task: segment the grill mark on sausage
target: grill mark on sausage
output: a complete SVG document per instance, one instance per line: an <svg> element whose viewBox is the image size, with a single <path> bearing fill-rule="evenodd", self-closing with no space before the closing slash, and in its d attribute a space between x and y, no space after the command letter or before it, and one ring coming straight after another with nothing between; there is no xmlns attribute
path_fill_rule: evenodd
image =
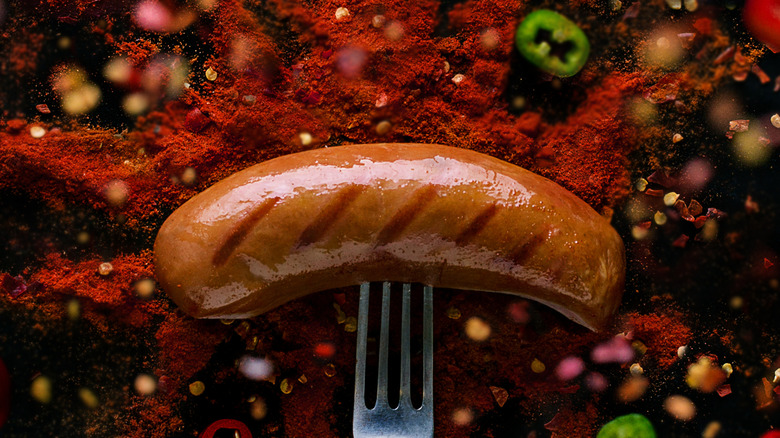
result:
<svg viewBox="0 0 780 438"><path fill-rule="evenodd" d="M385 225L378 234L376 246L384 245L394 240L407 228L420 212L426 208L428 204L436 198L438 193L438 188L434 185L426 185L412 193L409 200L396 213Z"/></svg>
<svg viewBox="0 0 780 438"><path fill-rule="evenodd" d="M456 238L455 242L457 246L461 246L466 245L487 226L488 222L497 214L499 209L496 204L490 204L482 209L482 210Z"/></svg>
<svg viewBox="0 0 780 438"><path fill-rule="evenodd" d="M549 227L545 227L528 240L517 244L508 254L508 258L518 265L523 265L547 239L550 231Z"/></svg>
<svg viewBox="0 0 780 438"><path fill-rule="evenodd" d="M224 265L235 250L245 239L252 228L277 204L280 199L279 196L267 199L242 219L238 221L226 236L212 257L212 264L217 267Z"/></svg>
<svg viewBox="0 0 780 438"><path fill-rule="evenodd" d="M346 214L350 204L356 200L359 195L365 191L366 187L365 185L352 184L339 191L333 198L316 216L301 234L294 246L295 250L312 244L322 239L325 235L341 217Z"/></svg>

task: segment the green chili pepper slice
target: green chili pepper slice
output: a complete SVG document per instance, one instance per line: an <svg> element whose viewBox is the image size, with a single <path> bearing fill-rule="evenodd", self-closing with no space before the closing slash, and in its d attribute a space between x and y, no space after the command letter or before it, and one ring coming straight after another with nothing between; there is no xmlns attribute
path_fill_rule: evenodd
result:
<svg viewBox="0 0 780 438"><path fill-rule="evenodd" d="M586 35L575 23L562 15L551 10L541 9L528 14L519 26L516 33L516 44L519 51L526 59L544 71L559 77L567 77L572 76L581 70L588 58L590 50L590 45Z"/></svg>

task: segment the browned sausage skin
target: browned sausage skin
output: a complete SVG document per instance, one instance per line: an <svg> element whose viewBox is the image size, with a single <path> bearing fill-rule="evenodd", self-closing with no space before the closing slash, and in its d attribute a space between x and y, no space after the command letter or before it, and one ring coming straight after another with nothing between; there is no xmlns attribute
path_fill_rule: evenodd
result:
<svg viewBox="0 0 780 438"><path fill-rule="evenodd" d="M155 262L159 280L170 297L189 314L203 318L238 318L255 316L291 300L314 292L372 281L418 282L439 287L511 293L545 303L590 329L602 329L619 304L622 293L625 261L622 241L610 224L579 198L549 180L501 160L469 150L437 145L409 144L371 144L325 148L279 157L243 170L210 187L180 207L165 221L155 241Z"/></svg>

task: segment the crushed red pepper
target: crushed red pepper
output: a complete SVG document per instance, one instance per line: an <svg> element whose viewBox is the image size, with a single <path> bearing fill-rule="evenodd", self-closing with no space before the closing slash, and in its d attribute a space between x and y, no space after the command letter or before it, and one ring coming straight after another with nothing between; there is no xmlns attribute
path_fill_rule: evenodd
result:
<svg viewBox="0 0 780 438"><path fill-rule="evenodd" d="M512 42L516 23L529 7L521 1L465 1L440 16L441 3L432 0L398 1L387 7L367 0L318 2L314 5L275 0L219 3L193 31L205 51L191 56L191 84L176 101L158 102L126 132L66 119L40 118L33 123L48 130L41 139L28 133L33 121L5 113L0 121L0 190L23 194L61 213L78 205L110 219L109 227L152 237L165 215L210 184L254 163L309 148L354 143L413 141L444 144L477 150L528 168L563 185L608 217L630 192L629 159L643 140L671 137L671 127L636 128L627 111L637 97L659 106L674 102L680 113L696 108L727 76L752 69L756 51L744 54L711 19L704 17L687 24L699 33L692 43L698 57L715 59L715 70L694 62L680 75L590 64L578 79L586 90L583 100L561 121L550 120L543 109L529 108L519 113L510 111L504 92L517 79ZM133 283L153 275L152 255L148 248L112 257L113 272L103 277L96 270L102 259L93 254L72 258L52 249L21 276L44 286L17 296L0 295L3 306L34 308L53 318L64 318L63 302L76 298L82 305L82 318L108 339L133 329L147 330L156 356L144 359L157 377L161 391L147 398L127 391L127 400L106 407L115 410L117 426L125 436L168 436L197 426L184 422L190 380L209 369L215 386L237 379L235 369L213 365L216 351L238 337L248 354L266 355L276 364L277 372L290 378L308 377L279 399L282 420L261 425L269 436L338 436L344 433L343 417L311 414L350 411L332 404L352 376L355 337L338 324L327 293L296 301L244 324L193 320L174 308L160 293L148 301L133 295ZM547 423L554 436L591 436L599 426L598 395L589 396L582 407L573 404L571 394L581 392L577 384L558 381L550 372L563 357L582 354L609 335L589 333L539 307L529 325L495 313L512 303L512 298L493 296L476 300L473 293L452 293L436 305L436 436L500 436L478 421L500 411L490 389L494 384L507 390L509 403L531 422ZM169 44L139 29L124 33L113 31L131 11L123 1L47 1L48 18L70 24L101 17L91 29L116 55L128 56L134 69L144 69ZM676 361L676 349L690 340L692 333L679 311L627 313L625 326L648 347L645 357L666 370ZM38 67L45 35L32 29L10 39L0 71L20 84ZM483 345L463 338L462 321L473 315L483 316L492 326L495 335ZM615 41L599 41L606 46L623 44L635 36L626 16L609 30ZM402 25L402 38L390 38L370 24L376 13ZM117 179L128 185L127 201L118 206L107 201L105 187ZM660 146L642 154L646 168L656 168L668 153ZM466 425L453 423L452 412L467 406L478 420ZM339 347L331 359L317 358L315 347L325 340ZM357 314L354 290L340 304L348 317ZM9 24L22 30L39 19L20 14ZM483 33L489 28L498 39L495 48L484 44ZM448 308L459 307L464 316L458 321L444 317ZM535 374L529 366L535 358L547 364L547 371ZM186 168L195 168L198 179L188 184L181 179ZM351 16L337 21L335 9L348 6ZM392 126L387 133L377 133L376 124L386 119ZM203 76L207 66L219 73L213 82ZM596 8L595 1L574 1L573 6ZM647 7L632 6L632 14L649 14ZM301 143L300 132L311 134L312 144ZM583 27L590 30L597 25L583 20ZM734 62L721 54L728 47ZM458 84L452 80L457 73L465 76ZM280 378L266 384L278 389ZM355 61L363 68L349 69Z"/></svg>

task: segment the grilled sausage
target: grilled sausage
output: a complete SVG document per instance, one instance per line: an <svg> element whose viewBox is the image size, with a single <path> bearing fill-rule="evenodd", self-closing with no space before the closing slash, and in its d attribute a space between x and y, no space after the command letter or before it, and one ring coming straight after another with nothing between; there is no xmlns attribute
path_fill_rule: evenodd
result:
<svg viewBox="0 0 780 438"><path fill-rule="evenodd" d="M332 147L293 154L263 162L224 179L185 203L165 221L155 241L156 272L165 291L186 312L198 318L238 318L255 316L296 298L318 291L373 281L417 282L439 287L511 293L542 302L592 330L603 328L620 303L624 276L624 249L621 239L607 221L576 196L551 181L509 163L473 151L438 145L406 144L375 144Z"/></svg>

